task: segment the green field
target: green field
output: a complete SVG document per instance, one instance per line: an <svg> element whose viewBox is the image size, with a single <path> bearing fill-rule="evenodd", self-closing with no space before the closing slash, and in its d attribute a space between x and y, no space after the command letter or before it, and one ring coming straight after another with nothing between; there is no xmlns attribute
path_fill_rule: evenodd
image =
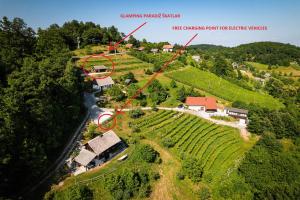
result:
<svg viewBox="0 0 300 200"><path fill-rule="evenodd" d="M247 149L243 146L243 141L239 134L238 130L228 127L222 126L203 120L198 117L185 114L181 114L171 111L163 110L135 122L134 123L136 127L144 131L149 131L162 139L167 137L172 139L175 143L174 149L176 154L179 156L184 152L202 159L205 172L205 174L216 178L221 177Z"/></svg>
<svg viewBox="0 0 300 200"><path fill-rule="evenodd" d="M213 198L219 199L219 190L221 183L231 178L232 174L236 174L236 170L244 155L254 144L255 140L252 138L248 141L243 140L238 130L230 127L217 125L208 121L192 115L164 110L160 110L156 112L152 111L146 112L145 116L136 120L129 119L127 115L122 122L136 128L140 129L140 133L134 133L125 126L118 127L116 131L121 137L127 141L129 146L127 150L99 169L89 171L76 177L72 176L64 180L63 186L57 185L53 186L51 191L55 194L56 199L68 199L69 191L70 187L79 184L87 185L94 192L94 199L113 199L104 184L104 179L112 174L122 172L122 170L132 168L140 170L153 171L161 171L162 178L157 181L151 181L152 192L149 199L156 199L163 196L171 197L174 199L198 199L194 192L200 187L209 187L212 192ZM181 169L181 157L191 155L201 160L203 168L203 177L200 183L194 183L189 179L179 180L176 175ZM136 160L136 146L142 143L148 143L160 153L162 160L162 164L147 164ZM166 137L174 141L174 146L170 148L164 147L162 143ZM126 153L129 158L123 162L119 162L115 159Z"/></svg>
<svg viewBox="0 0 300 200"><path fill-rule="evenodd" d="M262 94L252 91L247 90L236 85L215 75L215 74L197 69L195 68L189 67L183 70L174 71L166 74L165 75L179 82L181 82L199 89L204 90L210 93L220 97L229 101L241 101L247 103L254 103L266 108L273 109L280 109L284 105L276 99L271 96L266 94Z"/></svg>
<svg viewBox="0 0 300 200"><path fill-rule="evenodd" d="M115 63L115 70L116 72L127 71L137 69L144 69L153 67L153 65L142 61L134 57L127 55L112 55L114 56L109 56L111 60ZM85 64L85 69L86 69L90 70L92 66L97 65L104 65L108 67L110 67L112 66L112 62L106 58L102 57L99 57L95 58L89 58ZM84 63L84 59L83 59L79 61L80 66L81 65Z"/></svg>
<svg viewBox="0 0 300 200"><path fill-rule="evenodd" d="M300 70L298 70L291 66L279 66L275 68L273 68L270 70L268 69L268 65L263 64L255 62L245 62L248 64L259 70L264 71L272 72L272 71L276 72L280 72L287 75L288 76L289 76L291 72L292 73L292 77L300 77Z"/></svg>
<svg viewBox="0 0 300 200"><path fill-rule="evenodd" d="M152 113L152 114L135 121L134 122L133 126L140 129L142 133L146 133L145 135L153 138L154 140L157 139L161 142L166 138L171 139L175 145L169 150L175 155L179 157L183 155L191 155L202 160L204 171L204 182L213 188L217 188L220 182L226 180L230 174L234 171L243 157L244 153L250 149L254 142L250 141L247 142L242 139L238 130L230 127L222 126L218 125L191 115L164 110L161 110L156 113Z"/></svg>

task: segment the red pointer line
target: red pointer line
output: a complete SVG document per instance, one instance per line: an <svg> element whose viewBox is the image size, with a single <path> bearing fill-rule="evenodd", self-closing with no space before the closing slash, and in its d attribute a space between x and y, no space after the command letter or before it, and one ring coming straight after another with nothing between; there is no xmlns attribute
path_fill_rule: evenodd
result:
<svg viewBox="0 0 300 200"><path fill-rule="evenodd" d="M144 23L131 32L127 35L114 45L115 49L118 45L119 46L120 43L122 42L131 35L143 26L148 22L144 22Z"/></svg>
<svg viewBox="0 0 300 200"><path fill-rule="evenodd" d="M185 49L198 34L195 34L178 52L174 55L173 56L169 61L165 63L161 69L153 75L149 81L141 88L129 99L121 106L120 110L119 111L118 109L116 114L121 113L123 109L127 107L133 100L134 99L147 87L148 87L155 78L162 72L163 72L168 65L177 58L178 55L182 53L180 52Z"/></svg>

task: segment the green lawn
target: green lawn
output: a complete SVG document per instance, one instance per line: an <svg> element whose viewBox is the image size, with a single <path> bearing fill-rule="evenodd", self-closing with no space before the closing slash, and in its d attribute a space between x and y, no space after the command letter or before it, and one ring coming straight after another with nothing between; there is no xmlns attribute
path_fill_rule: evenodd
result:
<svg viewBox="0 0 300 200"><path fill-rule="evenodd" d="M115 66L115 72L126 71L128 71L136 69L142 69L151 68L154 66L153 65L142 61L136 58L129 55L123 54L125 55L117 55L109 56L112 61L114 62ZM90 58L85 62L84 63L85 59L81 59L78 63L80 65L84 64L85 65L84 68L88 70L90 70L92 66L97 65L104 65L108 67L110 67L112 66L112 62L108 59L103 57L99 57L95 58Z"/></svg>
<svg viewBox="0 0 300 200"><path fill-rule="evenodd" d="M284 105L278 100L267 94L263 94L256 92L247 90L236 85L215 75L215 74L190 67L184 68L186 69L171 72L166 74L165 75L179 82L181 82L199 89L204 90L210 93L229 101L241 101L247 103L254 103L266 108L273 109L280 109Z"/></svg>
<svg viewBox="0 0 300 200"><path fill-rule="evenodd" d="M291 72L292 73L292 77L300 77L300 70L298 70L291 66L279 66L275 68L273 68L270 70L268 69L268 65L263 64L255 62L245 62L248 64L254 67L259 70L263 71L267 71L271 72L272 71L277 72L286 73L287 76L289 76Z"/></svg>
<svg viewBox="0 0 300 200"><path fill-rule="evenodd" d="M219 125L213 123L195 116L165 110L161 110L156 113L147 116L133 122L135 127L139 128L146 138L149 137L152 141L156 141L162 145L162 141L166 138L170 139L174 142L174 146L168 149L173 155L179 158L185 155L190 155L194 156L202 161L204 170L203 179L200 183L207 185L212 189L216 196L214 197L217 199L217 191L222 181L227 180L231 172L235 172L237 167L244 155L255 143L255 139L251 138L248 142L242 139L238 130L233 128Z"/></svg>

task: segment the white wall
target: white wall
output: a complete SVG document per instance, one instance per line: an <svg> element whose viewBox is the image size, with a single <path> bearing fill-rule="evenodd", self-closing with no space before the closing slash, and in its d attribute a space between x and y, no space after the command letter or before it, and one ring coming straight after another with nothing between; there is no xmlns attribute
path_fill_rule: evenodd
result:
<svg viewBox="0 0 300 200"><path fill-rule="evenodd" d="M205 107L203 106L191 106L187 107L191 110L200 111L203 110L201 111L205 111Z"/></svg>

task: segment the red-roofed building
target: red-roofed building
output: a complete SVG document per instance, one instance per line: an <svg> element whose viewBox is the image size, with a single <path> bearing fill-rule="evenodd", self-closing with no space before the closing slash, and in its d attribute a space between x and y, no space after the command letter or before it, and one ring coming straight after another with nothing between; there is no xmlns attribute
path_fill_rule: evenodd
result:
<svg viewBox="0 0 300 200"><path fill-rule="evenodd" d="M173 50L173 46L171 45L164 45L163 48L163 52L172 52Z"/></svg>
<svg viewBox="0 0 300 200"><path fill-rule="evenodd" d="M189 109L197 111L203 111L216 112L217 110L217 106L216 99L212 97L187 97L186 100L186 105L187 105Z"/></svg>

